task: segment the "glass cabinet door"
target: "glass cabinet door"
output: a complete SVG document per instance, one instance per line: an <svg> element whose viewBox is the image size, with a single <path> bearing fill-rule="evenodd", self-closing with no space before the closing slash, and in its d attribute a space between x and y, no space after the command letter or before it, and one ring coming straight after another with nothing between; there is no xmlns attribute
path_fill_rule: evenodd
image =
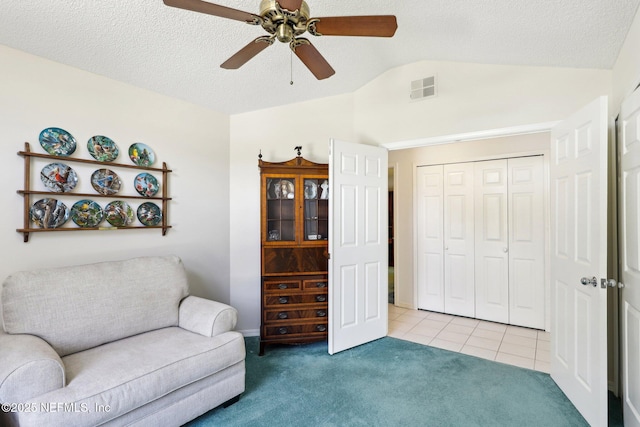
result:
<svg viewBox="0 0 640 427"><path fill-rule="evenodd" d="M323 240L327 240L328 236L328 193L329 189L328 180L324 178L319 179L311 178L304 178L304 241Z"/></svg>
<svg viewBox="0 0 640 427"><path fill-rule="evenodd" d="M267 241L295 241L295 178L268 178L266 183L267 199L266 219Z"/></svg>

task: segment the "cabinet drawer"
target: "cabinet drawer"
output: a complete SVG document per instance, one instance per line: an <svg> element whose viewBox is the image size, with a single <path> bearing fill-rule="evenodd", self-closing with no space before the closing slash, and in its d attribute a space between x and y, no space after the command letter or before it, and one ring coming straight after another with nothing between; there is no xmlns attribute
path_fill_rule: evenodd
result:
<svg viewBox="0 0 640 427"><path fill-rule="evenodd" d="M318 334L323 335L327 333L328 327L326 323L314 323L310 324L297 324L277 326L269 326L265 327L265 335L269 338L284 337L302 334Z"/></svg>
<svg viewBox="0 0 640 427"><path fill-rule="evenodd" d="M327 318L328 314L328 311L326 307L306 310L271 310L265 311L265 322L273 322L304 319L320 319Z"/></svg>
<svg viewBox="0 0 640 427"><path fill-rule="evenodd" d="M276 292L288 290L297 290L301 289L301 284L300 280L290 280L284 279L282 280L265 280L263 285L266 292Z"/></svg>
<svg viewBox="0 0 640 427"><path fill-rule="evenodd" d="M273 306L279 306L297 304L309 304L326 303L328 299L327 294L319 294L301 294L279 295L266 295L264 299L266 307Z"/></svg>
<svg viewBox="0 0 640 427"><path fill-rule="evenodd" d="M328 288L328 282L327 278L321 278L323 279L304 280L303 283L303 289L306 290L327 290Z"/></svg>

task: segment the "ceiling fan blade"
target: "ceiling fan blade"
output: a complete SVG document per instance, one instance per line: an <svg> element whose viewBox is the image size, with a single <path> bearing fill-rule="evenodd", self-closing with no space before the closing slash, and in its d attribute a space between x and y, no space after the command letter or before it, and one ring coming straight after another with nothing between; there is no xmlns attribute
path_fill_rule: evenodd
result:
<svg viewBox="0 0 640 427"><path fill-rule="evenodd" d="M319 80L325 79L335 74L335 70L331 66L313 45L305 39L300 38L296 40L297 43L291 47L296 55L314 75Z"/></svg>
<svg viewBox="0 0 640 427"><path fill-rule="evenodd" d="M281 8L291 11L299 10L302 4L303 0L277 0Z"/></svg>
<svg viewBox="0 0 640 427"><path fill-rule="evenodd" d="M395 34L397 27L397 20L395 16L391 15L378 15L376 16L353 16L325 17L313 18L319 20L314 24L314 28L310 32L315 35L361 36L386 37L391 37Z"/></svg>
<svg viewBox="0 0 640 427"><path fill-rule="evenodd" d="M265 36L257 38L244 47L221 65L221 68L228 69L237 69L239 68L273 43L273 39Z"/></svg>
<svg viewBox="0 0 640 427"><path fill-rule="evenodd" d="M163 0L165 5L173 7L198 12L254 24L259 24L260 20L259 16L254 14L231 8L199 0Z"/></svg>

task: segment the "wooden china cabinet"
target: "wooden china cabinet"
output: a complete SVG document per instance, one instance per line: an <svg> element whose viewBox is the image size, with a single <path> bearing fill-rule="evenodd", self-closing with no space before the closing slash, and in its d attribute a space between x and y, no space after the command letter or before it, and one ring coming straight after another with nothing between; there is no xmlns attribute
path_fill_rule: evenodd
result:
<svg viewBox="0 0 640 427"><path fill-rule="evenodd" d="M263 355L265 346L276 343L297 344L327 339L328 332L328 164L316 164L301 157L301 147L296 147L297 157L285 162L276 163L263 161L260 154L259 163L261 183L261 322L259 355Z"/></svg>

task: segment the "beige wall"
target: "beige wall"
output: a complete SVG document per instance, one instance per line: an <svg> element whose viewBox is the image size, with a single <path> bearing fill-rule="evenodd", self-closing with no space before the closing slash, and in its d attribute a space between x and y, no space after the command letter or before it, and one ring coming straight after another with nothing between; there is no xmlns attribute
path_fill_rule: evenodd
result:
<svg viewBox="0 0 640 427"><path fill-rule="evenodd" d="M175 254L181 256L187 268L194 294L229 302L229 209L229 121L228 116L11 49L0 45L0 127L2 131L0 151L3 164L1 168L0 213L0 281L13 271L121 259L147 255ZM159 230L97 231L55 233L32 233L29 243L23 243L23 236L14 230L23 226L23 198L15 193L23 186L23 158L16 155L28 140L34 152L44 153L38 142L39 131L50 126L62 127L72 133L78 141L78 147L73 156L91 159L86 147L87 140L94 135L107 135L117 143L121 151L118 162L129 164L126 152L131 143L144 142L155 151L158 161L165 161L174 172L169 177L169 193L172 198L168 218L173 227L164 238ZM80 185L87 184L89 172L80 174ZM132 184L125 180L123 192L132 190ZM32 182L39 184L38 170L33 173ZM95 199L103 206L111 199Z"/></svg>

